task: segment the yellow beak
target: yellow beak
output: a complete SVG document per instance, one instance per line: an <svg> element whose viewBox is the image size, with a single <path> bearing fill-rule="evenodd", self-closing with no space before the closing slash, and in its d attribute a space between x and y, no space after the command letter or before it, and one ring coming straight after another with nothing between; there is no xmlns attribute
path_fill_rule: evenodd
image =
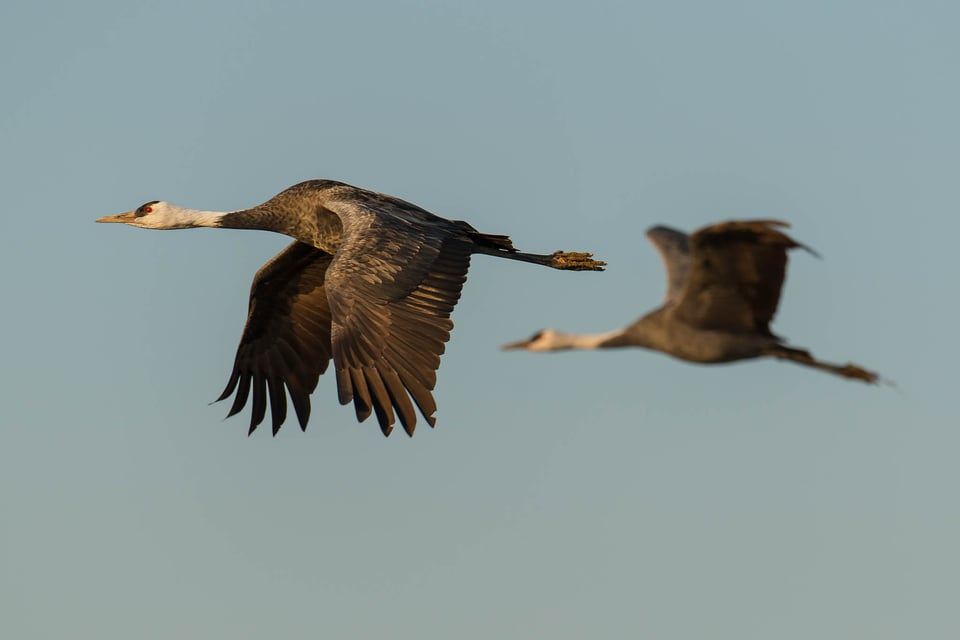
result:
<svg viewBox="0 0 960 640"><path fill-rule="evenodd" d="M134 220L136 216L136 210L103 217L96 219L96 222L101 223L128 223Z"/></svg>

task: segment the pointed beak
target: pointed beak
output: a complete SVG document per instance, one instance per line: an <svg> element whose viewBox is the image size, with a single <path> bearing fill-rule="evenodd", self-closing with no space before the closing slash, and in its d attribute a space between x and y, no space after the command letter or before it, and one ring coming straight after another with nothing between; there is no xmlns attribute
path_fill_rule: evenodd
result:
<svg viewBox="0 0 960 640"><path fill-rule="evenodd" d="M129 223L135 219L136 210L103 217L96 219L96 222L101 223Z"/></svg>
<svg viewBox="0 0 960 640"><path fill-rule="evenodd" d="M531 341L530 339L521 340L521 341L505 344L501 346L501 350L521 350L526 348Z"/></svg>

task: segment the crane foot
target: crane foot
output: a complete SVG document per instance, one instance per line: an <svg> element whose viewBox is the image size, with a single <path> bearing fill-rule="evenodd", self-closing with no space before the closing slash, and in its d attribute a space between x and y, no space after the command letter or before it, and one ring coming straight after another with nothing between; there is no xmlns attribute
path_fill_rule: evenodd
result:
<svg viewBox="0 0 960 640"><path fill-rule="evenodd" d="M557 251L551 254L551 267L562 270L591 271L603 271L606 264L605 262L591 259L593 254L589 253L570 252Z"/></svg>

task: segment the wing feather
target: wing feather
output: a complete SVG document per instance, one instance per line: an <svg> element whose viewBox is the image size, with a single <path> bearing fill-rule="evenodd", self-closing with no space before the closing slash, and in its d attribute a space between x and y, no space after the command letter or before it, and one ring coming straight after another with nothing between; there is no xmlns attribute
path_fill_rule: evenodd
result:
<svg viewBox="0 0 960 640"><path fill-rule="evenodd" d="M235 397L227 417L230 417L240 412L246 404L249 394L251 376L247 375L242 376L237 371L235 378L239 380L239 386ZM223 396L220 399L227 397Z"/></svg>
<svg viewBox="0 0 960 640"><path fill-rule="evenodd" d="M286 393L290 396L300 427L305 430L310 414L310 395L316 387L319 377L326 369L331 358L331 315L324 284L325 275L333 256L308 244L295 241L257 272L251 288L248 316L237 351L232 372L225 388L218 400L224 400L236 391L228 416L234 415L244 408L252 393L251 434L265 418L268 402L271 411L273 434L277 433L287 416Z"/></svg>
<svg viewBox="0 0 960 640"><path fill-rule="evenodd" d="M262 372L257 371L253 373L252 388L252 406L249 433L252 433L263 420L265 416L267 407L266 396L266 380Z"/></svg>
<svg viewBox="0 0 960 640"><path fill-rule="evenodd" d="M272 429L273 435L276 435L286 418L287 412L286 394L284 390L282 378L276 377L267 378L268 390L272 415Z"/></svg>
<svg viewBox="0 0 960 640"><path fill-rule="evenodd" d="M657 250L663 263L667 281L667 285L664 300L665 304L678 299L686 284L691 261L690 250L690 239L687 233L661 225L650 228L646 233L647 237Z"/></svg>
<svg viewBox="0 0 960 640"><path fill-rule="evenodd" d="M358 421L363 422L370 416L372 408L372 401L366 378L363 371L357 367L349 367L348 370L351 378L353 391L354 391L353 400Z"/></svg>
<svg viewBox="0 0 960 640"><path fill-rule="evenodd" d="M309 397L330 360L334 362L340 404L353 404L358 420L363 421L375 412L383 434L389 434L398 419L408 434L413 435L419 411L430 425L434 425L436 373L453 325L450 316L463 288L473 246L467 225L441 219L401 200L346 189L340 199L334 189L322 206L342 223L340 243L334 256L306 243L294 242L258 272L252 287L248 317L229 380L219 400L235 394L229 415L235 415L252 398L250 432L262 422L270 406L274 434L287 417L287 391L301 427L305 429L311 411Z"/></svg>
<svg viewBox="0 0 960 640"><path fill-rule="evenodd" d="M332 315L332 346L341 403L353 402L361 421L375 411L382 433L389 434L398 417L406 432L412 436L416 423L415 404L429 424L435 424L436 405L431 393L436 383L436 373L453 325L449 317L461 293L473 244L456 231L456 227L435 225L431 220L394 219L354 205L348 215L340 215L344 225L340 247L327 272L326 284Z"/></svg>

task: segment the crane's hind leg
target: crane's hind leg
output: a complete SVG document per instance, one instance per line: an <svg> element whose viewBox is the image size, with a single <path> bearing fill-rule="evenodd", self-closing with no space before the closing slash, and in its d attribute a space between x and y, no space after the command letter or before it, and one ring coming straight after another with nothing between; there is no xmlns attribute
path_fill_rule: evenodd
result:
<svg viewBox="0 0 960 640"><path fill-rule="evenodd" d="M851 363L843 365L837 365L817 360L806 350L789 347L782 345L778 345L768 350L765 355L794 362L806 366L829 372L842 377L860 380L869 384L876 384L882 380L878 374Z"/></svg>
<svg viewBox="0 0 960 640"><path fill-rule="evenodd" d="M488 251L482 250L478 252L510 259L538 264L560 270L591 271L603 271L606 263L602 261L594 260L591 253L556 251L548 255L523 253L518 251L509 252L501 251Z"/></svg>
<svg viewBox="0 0 960 640"><path fill-rule="evenodd" d="M470 234L475 243L474 252L520 261L543 265L552 268L562 270L591 271L603 271L606 263L602 261L594 260L591 253L558 251L546 255L521 252L514 248L508 237L475 232Z"/></svg>

